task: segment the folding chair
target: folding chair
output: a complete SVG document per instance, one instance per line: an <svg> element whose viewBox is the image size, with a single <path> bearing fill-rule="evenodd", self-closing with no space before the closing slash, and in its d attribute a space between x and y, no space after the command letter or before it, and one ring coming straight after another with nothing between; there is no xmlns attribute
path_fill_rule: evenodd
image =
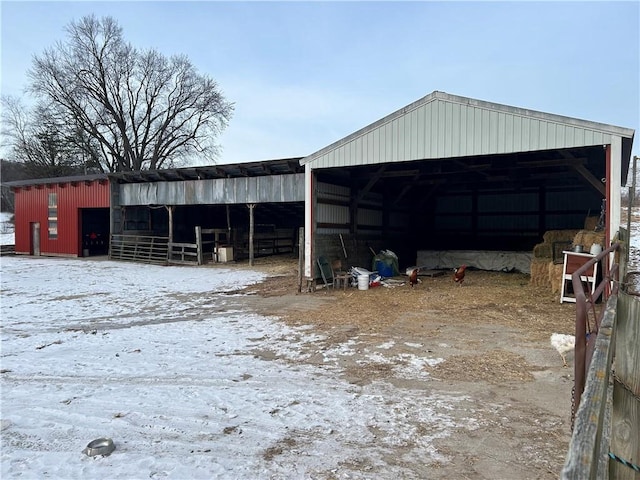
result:
<svg viewBox="0 0 640 480"><path fill-rule="evenodd" d="M334 287L334 275L333 270L328 260L323 256L319 256L317 259L317 263L325 288L328 288L329 286Z"/></svg>

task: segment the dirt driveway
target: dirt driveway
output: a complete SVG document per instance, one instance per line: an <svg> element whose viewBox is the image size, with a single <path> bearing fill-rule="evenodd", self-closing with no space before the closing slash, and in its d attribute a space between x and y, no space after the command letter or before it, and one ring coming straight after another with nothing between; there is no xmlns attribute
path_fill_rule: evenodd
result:
<svg viewBox="0 0 640 480"><path fill-rule="evenodd" d="M462 395L464 399L450 414L462 423L471 416L477 423L477 428L455 430L451 436L434 440L435 449L448 460L418 467L405 465L416 472L416 478L514 479L557 478L563 464L570 436L571 394L573 383L573 354L568 355L569 367L563 367L561 357L549 344L551 332L572 333L575 311L574 304L559 304L558 296L543 288L531 286L527 275L476 271L468 271L464 287L455 286L449 273L438 277L426 277L413 289L407 284L391 288L380 287L363 291L356 288L297 293L296 259L281 258L257 259L253 268L270 274L266 282L252 287L249 306L259 313L277 316L290 325L303 326L322 335L324 345L313 345L319 350L348 342L357 353L340 358L344 379L356 386L382 380L407 391L423 391L427 394ZM392 362L403 362L417 351L440 360L429 367L424 377L408 379L397 374ZM391 464L403 464L403 452L409 445L400 443L395 458L384 459ZM365 354L385 344L378 361L365 360ZM322 365L322 355L310 355L305 362Z"/></svg>

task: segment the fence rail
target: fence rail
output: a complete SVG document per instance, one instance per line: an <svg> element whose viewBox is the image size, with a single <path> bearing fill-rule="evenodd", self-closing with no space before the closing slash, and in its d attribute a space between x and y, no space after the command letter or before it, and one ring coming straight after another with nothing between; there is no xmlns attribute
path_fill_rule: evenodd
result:
<svg viewBox="0 0 640 480"><path fill-rule="evenodd" d="M629 239L628 232L620 228L620 240L575 272L572 279L576 296L576 329L574 403L578 412L572 412L572 437L561 478L566 479L596 479L637 480L640 475L640 371L640 296L631 290L632 282L627 278L634 272L627 272ZM619 264L614 262L610 272L605 277L592 296L582 288L579 277L594 263L609 258L619 259ZM606 297L608 290L612 290L600 317L596 313L595 299L601 294ZM592 330L588 317L592 310L595 322Z"/></svg>
<svg viewBox="0 0 640 480"><path fill-rule="evenodd" d="M573 480L601 479L608 478L608 463L607 456L609 443L611 395L609 383L614 347L612 341L612 337L615 325L617 296L612 294L607 303L597 337L596 346L591 363L591 369L585 391L578 394L578 387L576 379L575 394L579 402L575 420L575 425L565 465L562 472L562 479ZM576 336L576 364L578 353L578 341Z"/></svg>
<svg viewBox="0 0 640 480"><path fill-rule="evenodd" d="M168 243L168 238L164 237L141 235L135 235L113 234L111 238L109 249L109 258L115 260L140 262L145 263L163 265L167 265Z"/></svg>
<svg viewBox="0 0 640 480"><path fill-rule="evenodd" d="M203 263L199 260L200 256L198 244L186 243L180 243L170 242L168 245L168 254L167 259L169 264L182 264L191 265L196 264L198 265Z"/></svg>
<svg viewBox="0 0 640 480"><path fill-rule="evenodd" d="M576 301L575 346L574 379L575 383L574 398L574 405L578 406L585 387L586 376L589 369L591 359L593 355L601 321L606 310L602 309L598 316L596 307L596 300L602 296L606 297L610 290L612 295L617 295L619 282L618 280L619 266L615 261L591 295L590 289L584 287L582 279L586 274L597 262L607 262L609 257L620 250L620 243L614 243L613 245L583 265L572 274L572 283ZM593 322L589 321L589 312L593 312Z"/></svg>

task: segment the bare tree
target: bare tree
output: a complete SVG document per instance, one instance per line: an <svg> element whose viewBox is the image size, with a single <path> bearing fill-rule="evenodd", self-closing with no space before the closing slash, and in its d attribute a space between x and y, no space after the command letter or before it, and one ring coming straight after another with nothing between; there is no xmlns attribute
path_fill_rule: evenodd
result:
<svg viewBox="0 0 640 480"><path fill-rule="evenodd" d="M64 176L78 173L78 157L74 145L64 137L62 129L54 123L52 118L44 108L28 109L17 99L13 97L2 97L2 139L3 147L9 149L14 161L21 162L25 173L29 178Z"/></svg>
<svg viewBox="0 0 640 480"><path fill-rule="evenodd" d="M171 166L176 162L188 160L193 154L212 159L216 152L214 140L227 124L234 106L225 100L214 79L198 73L186 56L166 57L155 50L139 51L123 39L122 30L113 18L88 16L67 26L68 39L67 43L59 43L35 57L29 75L31 82L29 90L53 109L58 124L67 126L75 133L70 136L84 143L88 154L99 154L104 169L108 171L125 171L161 168Z"/></svg>

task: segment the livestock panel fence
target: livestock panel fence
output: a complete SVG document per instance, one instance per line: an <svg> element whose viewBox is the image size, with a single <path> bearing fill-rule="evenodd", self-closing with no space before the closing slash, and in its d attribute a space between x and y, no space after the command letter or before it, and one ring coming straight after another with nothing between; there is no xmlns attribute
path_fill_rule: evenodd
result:
<svg viewBox="0 0 640 480"><path fill-rule="evenodd" d="M168 237L132 234L112 234L109 248L109 258L115 260L140 262L144 263L166 265L167 261L168 243Z"/></svg>

